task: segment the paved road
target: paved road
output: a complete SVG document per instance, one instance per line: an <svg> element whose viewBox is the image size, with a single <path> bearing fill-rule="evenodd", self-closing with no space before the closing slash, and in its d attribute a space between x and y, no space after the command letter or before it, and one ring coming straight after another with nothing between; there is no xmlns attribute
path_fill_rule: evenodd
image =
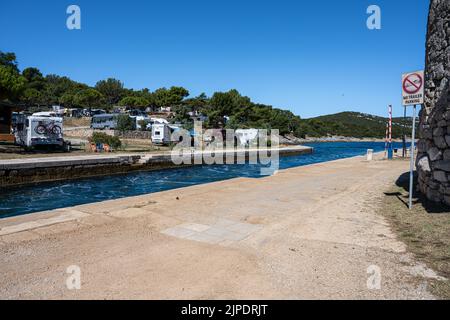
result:
<svg viewBox="0 0 450 320"><path fill-rule="evenodd" d="M165 192L0 220L0 263L2 270L0 281L0 298L93 298L97 299L128 298L171 299L327 299L371 299L375 298L408 299L434 298L427 292L423 278L413 276L424 267L416 263L403 244L396 239L385 219L375 213L384 193L400 174L408 170L408 161L375 161L367 163L361 157L285 170L274 176L260 179L237 179ZM81 271L81 290L68 290L66 286L67 268L73 265L79 266ZM372 289L368 289L369 272L380 272L381 288L375 290L377 277L372 276Z"/></svg>

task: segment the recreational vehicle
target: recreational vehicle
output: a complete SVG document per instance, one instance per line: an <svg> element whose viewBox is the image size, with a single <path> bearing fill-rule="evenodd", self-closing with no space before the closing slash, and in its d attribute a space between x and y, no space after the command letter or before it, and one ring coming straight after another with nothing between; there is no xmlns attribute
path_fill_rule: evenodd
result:
<svg viewBox="0 0 450 320"><path fill-rule="evenodd" d="M33 148L39 146L52 146L62 148L68 151L70 149L70 145L65 142L63 138L63 118L44 113L39 113L29 116L22 114L15 114L14 119L13 128L15 143L26 148Z"/></svg>
<svg viewBox="0 0 450 320"><path fill-rule="evenodd" d="M131 118L135 120L136 124L136 129L139 130L146 130L151 129L151 118L148 116L131 116ZM143 129L141 124L145 124L145 129L144 127Z"/></svg>
<svg viewBox="0 0 450 320"><path fill-rule="evenodd" d="M157 144L164 145L169 144L171 140L171 131L168 125L166 124L162 124L156 123L152 125L152 140L153 144Z"/></svg>
<svg viewBox="0 0 450 320"><path fill-rule="evenodd" d="M172 139L172 133L180 129L179 127L173 125L169 125L164 123L154 123L152 126L152 140L153 144L165 145L169 144L174 141Z"/></svg>
<svg viewBox="0 0 450 320"><path fill-rule="evenodd" d="M83 116L87 117L91 117L95 115L99 115L107 113L106 112L106 111L102 109L83 109L82 114L83 112Z"/></svg>
<svg viewBox="0 0 450 320"><path fill-rule="evenodd" d="M96 129L114 129L117 127L117 123L119 115L120 114L98 114L100 115L95 115L92 117L91 124L91 128Z"/></svg>

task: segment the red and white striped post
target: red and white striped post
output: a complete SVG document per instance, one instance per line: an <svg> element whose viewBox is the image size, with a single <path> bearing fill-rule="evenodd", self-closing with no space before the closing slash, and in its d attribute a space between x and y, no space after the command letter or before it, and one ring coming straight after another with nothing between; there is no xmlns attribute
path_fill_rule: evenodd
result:
<svg viewBox="0 0 450 320"><path fill-rule="evenodd" d="M387 157L388 146L389 136L389 125L387 122L386 126L385 141L385 157Z"/></svg>
<svg viewBox="0 0 450 320"><path fill-rule="evenodd" d="M388 159L393 159L393 154L392 135L392 105L389 105L389 115L388 136L389 141L388 146L388 151L387 149L388 155Z"/></svg>

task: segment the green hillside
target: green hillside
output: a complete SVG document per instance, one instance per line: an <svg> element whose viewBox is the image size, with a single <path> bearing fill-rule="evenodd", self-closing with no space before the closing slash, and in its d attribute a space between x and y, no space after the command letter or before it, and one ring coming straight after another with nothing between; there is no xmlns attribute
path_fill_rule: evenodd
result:
<svg viewBox="0 0 450 320"><path fill-rule="evenodd" d="M342 136L360 138L384 138L386 134L386 125L389 119L372 115L355 112L344 112L341 113L302 120L303 132L312 137L322 137L330 135L337 136ZM405 130L407 135L410 135L412 119L407 117L405 125L403 118L393 118L393 138L401 138L403 130Z"/></svg>

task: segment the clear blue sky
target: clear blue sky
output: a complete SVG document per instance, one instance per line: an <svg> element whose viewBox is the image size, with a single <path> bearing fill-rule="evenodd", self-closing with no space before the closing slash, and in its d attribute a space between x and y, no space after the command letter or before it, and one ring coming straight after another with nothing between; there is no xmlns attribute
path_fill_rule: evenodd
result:
<svg viewBox="0 0 450 320"><path fill-rule="evenodd" d="M0 50L16 52L21 67L36 66L45 74L56 73L93 86L100 79L112 77L122 80L127 87L138 89L145 87L153 90L159 87L177 85L187 87L193 96L203 91L210 95L214 92L235 88L255 101L291 110L304 118L348 110L386 115L388 103L393 103L395 115L402 115L400 73L424 68L425 38L429 0L400 0L290 1L238 0L122 1L78 0L32 1L3 1L0 5ZM82 30L69 31L66 27L66 7L71 4L80 5L82 13ZM366 28L366 8L372 4L380 5L382 12L382 30L371 31Z"/></svg>

